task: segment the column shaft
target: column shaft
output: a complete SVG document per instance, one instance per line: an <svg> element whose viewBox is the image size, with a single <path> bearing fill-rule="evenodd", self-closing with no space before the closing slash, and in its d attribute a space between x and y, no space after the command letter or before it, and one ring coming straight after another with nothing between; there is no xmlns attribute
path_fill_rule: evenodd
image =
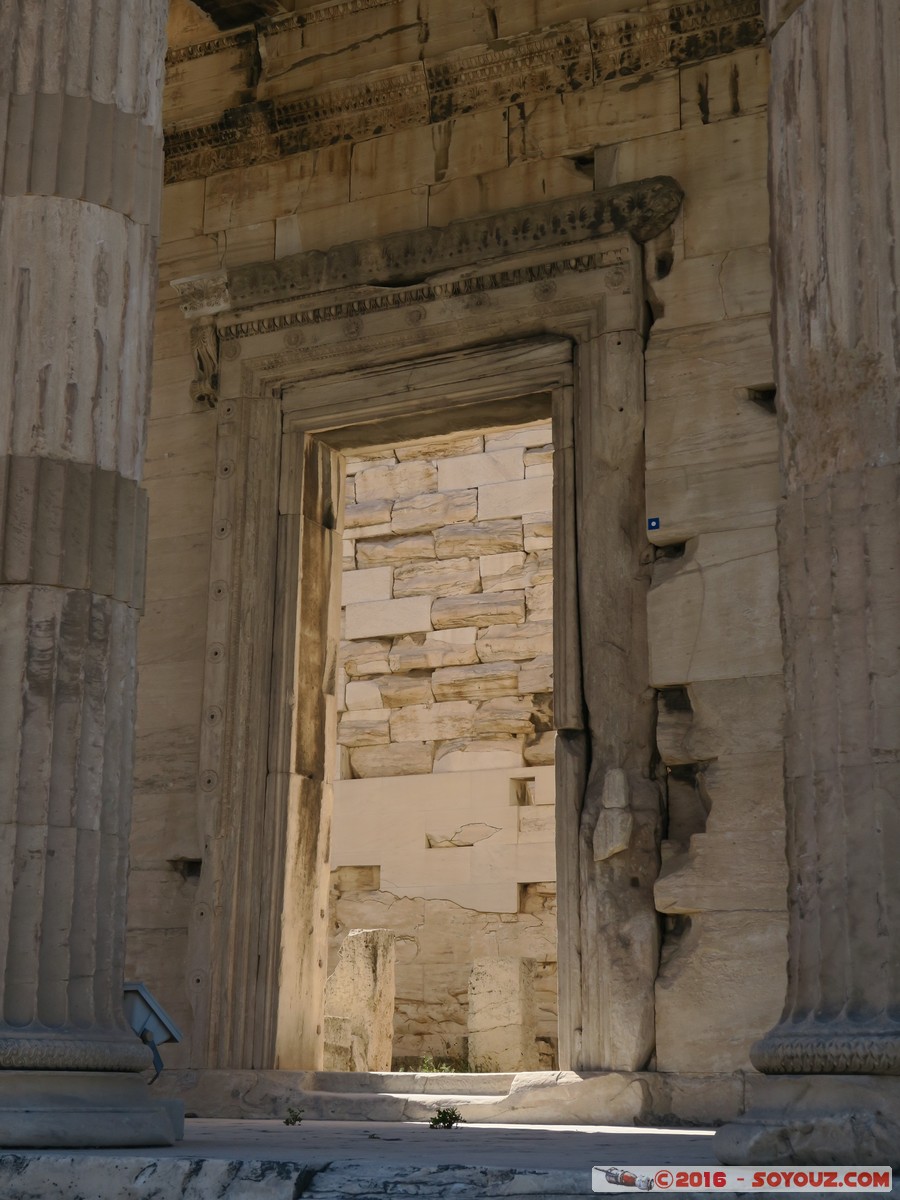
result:
<svg viewBox="0 0 900 1200"><path fill-rule="evenodd" d="M150 362L161 159L160 111L167 3L160 0L15 0L0 11L0 126L5 134L0 169L0 290L6 310L0 328L0 941L0 1068L30 1072L137 1071L146 1065L148 1052L127 1026L122 1011L125 902L133 755L137 617L142 603L147 507L139 485L143 459Z"/></svg>

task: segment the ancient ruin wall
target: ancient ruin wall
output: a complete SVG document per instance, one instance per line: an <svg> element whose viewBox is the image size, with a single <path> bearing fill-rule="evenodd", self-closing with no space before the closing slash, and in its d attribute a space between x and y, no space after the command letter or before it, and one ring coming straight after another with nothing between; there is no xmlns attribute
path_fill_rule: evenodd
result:
<svg viewBox="0 0 900 1200"><path fill-rule="evenodd" d="M338 687L340 765L336 787L332 850L331 963L349 928L388 927L399 935L394 1057L411 1063L428 1056L466 1059L467 994L471 964L476 958L501 956L534 959L537 964L536 1015L543 1065L553 1066L557 1033L552 685L552 434L548 420L528 427L416 442L349 458L344 545L342 664Z"/></svg>
<svg viewBox="0 0 900 1200"><path fill-rule="evenodd" d="M153 393L145 481L151 500L146 613L141 625L139 709L130 895L129 974L147 980L189 1035L182 1046L166 1050L172 1065L190 1062L189 925L204 848L198 838L198 813L206 803L199 756L206 630L217 414L190 396L195 367L187 324L169 280L402 229L411 230L658 174L671 173L685 190L684 207L670 234L644 250L654 318L646 350L647 538L659 551L649 605L651 684L659 693L659 749L668 775L671 815L666 861L656 896L668 926L657 996L657 1066L673 1070L730 1070L747 1064L747 1047L778 1017L784 988L784 891L781 786L781 655L777 614L774 516L779 490L770 344L766 108L768 65L756 0L671 5L602 0L500 0L488 8L446 2L304 6L306 21L221 35L187 0L173 0L166 121L169 132ZM260 118L260 105L290 104L282 125Z"/></svg>

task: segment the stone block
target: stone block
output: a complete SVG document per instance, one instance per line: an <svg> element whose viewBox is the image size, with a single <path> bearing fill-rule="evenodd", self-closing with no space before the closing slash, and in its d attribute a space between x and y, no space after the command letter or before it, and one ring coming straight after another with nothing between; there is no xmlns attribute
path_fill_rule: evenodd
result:
<svg viewBox="0 0 900 1200"><path fill-rule="evenodd" d="M685 127L732 119L738 116L765 111L768 101L770 55L766 48L757 45L681 68L681 127Z"/></svg>
<svg viewBox="0 0 900 1200"><path fill-rule="evenodd" d="M654 887L654 897L658 911L669 914L745 910L784 912L787 887L787 869L784 850L783 818L774 829L698 833L691 837L689 850L668 860L663 867Z"/></svg>
<svg viewBox="0 0 900 1200"><path fill-rule="evenodd" d="M521 663L519 674L519 694L551 693L553 689L553 661L552 654L545 654L537 657L531 662Z"/></svg>
<svg viewBox="0 0 900 1200"><path fill-rule="evenodd" d="M350 756L351 767L354 777L364 779L411 775L429 775L432 769L433 749L430 743L416 743L408 742L351 749Z"/></svg>
<svg viewBox="0 0 900 1200"><path fill-rule="evenodd" d="M524 479L523 453L518 447L505 450L445 459L438 464L438 486L440 491L477 488L485 484L505 482Z"/></svg>
<svg viewBox="0 0 900 1200"><path fill-rule="evenodd" d="M484 439L482 435L453 435L428 438L406 443L395 448L394 452L398 461L403 462L419 459L437 460L448 457L480 453L484 448Z"/></svg>
<svg viewBox="0 0 900 1200"><path fill-rule="evenodd" d="M374 639L365 641L345 642L341 644L341 663L349 678L356 678L387 673L391 670L388 658L391 648L390 639Z"/></svg>
<svg viewBox="0 0 900 1200"><path fill-rule="evenodd" d="M368 746L388 743L390 739L388 709L379 709L357 710L344 714L339 723L337 739L340 745L348 747Z"/></svg>
<svg viewBox="0 0 900 1200"><path fill-rule="evenodd" d="M391 567L382 567L344 572L342 576L342 587L341 596L342 604L346 606L357 604L391 599L392 595L393 574Z"/></svg>
<svg viewBox="0 0 900 1200"><path fill-rule="evenodd" d="M499 771L521 768L523 762L521 739L496 737L482 740L455 740L446 742L435 750L434 773L454 772Z"/></svg>
<svg viewBox="0 0 900 1200"><path fill-rule="evenodd" d="M552 479L548 477L539 477L525 480L485 485L478 489L478 517L480 521L546 511L552 507Z"/></svg>
<svg viewBox="0 0 900 1200"><path fill-rule="evenodd" d="M489 592L523 589L526 585L525 564L525 553L521 551L513 551L503 554L494 554L479 557L479 563L482 591Z"/></svg>
<svg viewBox="0 0 900 1200"><path fill-rule="evenodd" d="M351 202L409 188L414 188L461 176L469 176L505 167L508 161L507 140L507 114L504 108L491 108L481 112L462 115L435 125L422 125L358 143L354 146L351 168Z"/></svg>
<svg viewBox="0 0 900 1200"><path fill-rule="evenodd" d="M481 579L477 560L459 558L408 564L394 567L394 597L420 596L437 597L456 597L478 592L481 586Z"/></svg>
<svg viewBox="0 0 900 1200"><path fill-rule="evenodd" d="M477 638L476 647L478 658L481 662L495 662L507 659L516 660L530 659L539 656L552 654L553 634L552 623L544 622L535 622L516 626L506 625L494 625L482 630Z"/></svg>
<svg viewBox="0 0 900 1200"><path fill-rule="evenodd" d="M356 493L358 502L389 499L395 500L401 497L409 497L436 490L438 477L437 470L430 462L414 461L390 466L377 466L364 469L356 474Z"/></svg>
<svg viewBox="0 0 900 1200"><path fill-rule="evenodd" d="M453 739L472 734L476 705L467 701L439 702L426 706L410 706L391 711L390 722L391 740L395 742L410 742Z"/></svg>
<svg viewBox="0 0 900 1200"><path fill-rule="evenodd" d="M528 621L552 621L553 615L553 583L544 583L530 588L526 594L526 609Z"/></svg>
<svg viewBox="0 0 900 1200"><path fill-rule="evenodd" d="M737 911L725 913L694 914L678 938L666 938L656 989L656 1050L658 1071L700 1073L749 1069L749 1046L776 1024L783 1007L786 982L786 918L783 914Z"/></svg>
<svg viewBox="0 0 900 1200"><path fill-rule="evenodd" d="M484 447L486 452L494 452L506 450L515 447L526 449L545 446L552 441L552 426L549 420L531 425L485 434Z"/></svg>
<svg viewBox="0 0 900 1200"><path fill-rule="evenodd" d="M551 730L542 733L534 740L526 742L524 749L524 760L527 765L539 766L546 765L553 765L555 761L556 732Z"/></svg>
<svg viewBox="0 0 900 1200"><path fill-rule="evenodd" d="M415 635L396 640L390 652L390 671L401 672L474 664L478 661L475 642L476 630L471 627L442 630L429 636Z"/></svg>
<svg viewBox="0 0 900 1200"><path fill-rule="evenodd" d="M548 199L569 197L592 189L593 178L579 169L571 159L564 157L516 163L502 169L433 184L430 189L429 222L435 226L444 226L452 221L495 213L510 208L539 203Z"/></svg>
<svg viewBox="0 0 900 1200"><path fill-rule="evenodd" d="M432 690L431 677L427 675L415 676L386 676L376 681L379 689L382 704L388 708L400 708L409 705L427 705L432 703L435 697Z"/></svg>
<svg viewBox="0 0 900 1200"><path fill-rule="evenodd" d="M553 539L553 522L551 513L530 515L523 517L524 551L528 553L552 549Z"/></svg>
<svg viewBox="0 0 900 1200"><path fill-rule="evenodd" d="M381 537L357 542L357 560L360 568L413 561L432 560L435 556L435 538L429 534L418 534L405 537Z"/></svg>
<svg viewBox="0 0 900 1200"><path fill-rule="evenodd" d="M347 709L382 709L382 701L381 694L378 684L374 681L366 680L347 683L344 690L344 704Z"/></svg>
<svg viewBox="0 0 900 1200"><path fill-rule="evenodd" d="M451 597L435 600L431 610L431 618L435 629L446 629L465 626L483 628L509 623L521 623L525 618L525 607L524 596L520 593L509 593L496 592L459 598Z"/></svg>
<svg viewBox="0 0 900 1200"><path fill-rule="evenodd" d="M756 755L780 754L784 735L784 683L780 672L775 675L699 681L691 684L685 694L661 692L657 723L657 742L664 761L669 764L688 763L715 759L724 754L751 759Z"/></svg>
<svg viewBox="0 0 900 1200"><path fill-rule="evenodd" d="M431 611L432 603L429 597L414 597L407 599L401 599L348 605L345 610L346 635L349 640L392 636L431 630Z"/></svg>
<svg viewBox="0 0 900 1200"><path fill-rule="evenodd" d="M492 697L516 695L519 685L519 675L516 663L479 664L467 667L435 669L431 680L434 697L439 700L486 699Z"/></svg>
<svg viewBox="0 0 900 1200"><path fill-rule="evenodd" d="M464 556L485 556L514 551L521 551L523 547L522 520L499 520L490 522L449 526L437 531L434 538L434 551L438 558L450 558Z"/></svg>
<svg viewBox="0 0 900 1200"><path fill-rule="evenodd" d="M375 464L395 464L398 460L398 455L394 448L376 447L353 451L349 453L345 460L345 474L349 477L353 477L361 471L367 469Z"/></svg>
<svg viewBox="0 0 900 1200"><path fill-rule="evenodd" d="M349 1018L325 1014L324 1025L324 1045L323 1068L327 1071L349 1072L353 1069L352 1040L351 1022Z"/></svg>
<svg viewBox="0 0 900 1200"><path fill-rule="evenodd" d="M782 655L777 598L777 556L774 529L762 528L727 534L705 534L689 542L683 559L657 560L648 601L651 686L663 688L702 680L778 673Z"/></svg>
<svg viewBox="0 0 900 1200"><path fill-rule="evenodd" d="M469 1061L476 1070L501 1071L535 1071L539 1066L536 1041L534 990L534 962L529 959L494 957L477 959L473 963L469 980L468 1007Z"/></svg>
<svg viewBox="0 0 900 1200"><path fill-rule="evenodd" d="M207 179L203 226L204 232L211 233L279 218L295 212L300 208L312 209L341 204L347 199L350 173L350 146L345 143L285 156L276 161L256 163L252 166L219 172Z"/></svg>
<svg viewBox="0 0 900 1200"><path fill-rule="evenodd" d="M389 1071L391 1066L395 991L395 933L385 929L350 930L342 945L337 965L327 980L325 992L325 1016L337 1016L350 1021L351 1071Z"/></svg>
<svg viewBox="0 0 900 1200"><path fill-rule="evenodd" d="M361 503L349 503L345 506L344 521L344 529L357 531L366 527L390 525L392 516L393 502L390 498L365 501ZM355 536L366 536L363 532L358 532Z"/></svg>
<svg viewBox="0 0 900 1200"><path fill-rule="evenodd" d="M678 71L667 71L645 76L636 83L631 79L610 81L596 87L526 102L513 110L510 125L511 161L593 152L596 147L678 130L680 123L680 94Z"/></svg>
<svg viewBox="0 0 900 1200"><path fill-rule="evenodd" d="M443 491L436 494L428 493L398 500L393 504L392 527L396 533L403 534L430 531L441 526L465 522L475 518L477 511L477 492L473 489L451 492Z"/></svg>
<svg viewBox="0 0 900 1200"><path fill-rule="evenodd" d="M367 238L374 238L402 231L418 229L427 224L428 188L423 187L327 207L304 211L276 219L276 258L313 250L327 251L336 246Z"/></svg>
<svg viewBox="0 0 900 1200"><path fill-rule="evenodd" d="M647 513L659 518L658 540L668 542L686 541L700 534L763 526L773 526L780 493L779 467L776 459L763 463L741 463L729 466L700 465L690 469L680 466L648 471L646 477L646 495Z"/></svg>
<svg viewBox="0 0 900 1200"><path fill-rule="evenodd" d="M489 736L496 733L519 735L531 735L534 731L534 726L532 721L533 709L530 697L504 696L487 700L480 704L475 718L474 727L476 736Z"/></svg>

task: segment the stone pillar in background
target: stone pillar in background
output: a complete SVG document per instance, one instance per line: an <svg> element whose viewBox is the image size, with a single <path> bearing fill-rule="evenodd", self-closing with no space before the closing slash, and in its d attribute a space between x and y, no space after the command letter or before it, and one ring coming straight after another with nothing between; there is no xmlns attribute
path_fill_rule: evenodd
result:
<svg viewBox="0 0 900 1200"><path fill-rule="evenodd" d="M540 1068L536 1037L536 1009L534 991L534 959L502 957L475 959L470 973L468 993L468 1056L471 1069L481 1071L532 1071Z"/></svg>
<svg viewBox="0 0 900 1200"><path fill-rule="evenodd" d="M337 964L327 981L325 989L326 1032L335 1033L339 1030L334 1018L342 1018L349 1023L350 1048L350 1071L391 1071L392 1060L394 1007L395 1003L395 933L387 929L350 930L341 947ZM346 1032L342 1030L339 1037L346 1046Z"/></svg>
<svg viewBox="0 0 900 1200"><path fill-rule="evenodd" d="M0 111L6 146L0 165L0 388L0 1036L0 1146L164 1144L173 1140L172 1122L137 1073L149 1063L149 1053L124 1022L122 1002L127 847L130 817L137 619L142 602L147 502L139 486L144 448L162 149L159 129L167 0L11 0L0 10Z"/></svg>
<svg viewBox="0 0 900 1200"><path fill-rule="evenodd" d="M779 544L787 697L786 784L790 914L788 992L783 1018L750 1054L756 1067L774 1078L751 1080L749 1116L717 1134L716 1151L730 1162L900 1162L900 874L895 866L900 840L900 309L900 6L896 0L769 0L765 5L772 48L770 168L775 291L775 333L783 481Z"/></svg>

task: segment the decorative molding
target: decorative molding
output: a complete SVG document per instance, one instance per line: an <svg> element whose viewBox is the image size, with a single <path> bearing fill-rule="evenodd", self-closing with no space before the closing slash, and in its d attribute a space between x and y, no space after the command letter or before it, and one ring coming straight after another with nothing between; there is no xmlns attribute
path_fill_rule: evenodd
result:
<svg viewBox="0 0 900 1200"><path fill-rule="evenodd" d="M431 120L437 122L478 109L511 105L526 96L553 94L576 90L593 82L593 66L590 40L585 21L575 21L495 44L474 55L469 50L445 59L425 61Z"/></svg>
<svg viewBox="0 0 900 1200"><path fill-rule="evenodd" d="M678 184L668 176L656 178L514 210L488 217L457 221L440 228L431 227L353 243L326 251L313 251L234 268L226 277L221 274L175 282L186 315L196 316L235 307L244 307L351 287L407 288L408 303L435 297L442 288L476 291L500 285L501 275L490 274L490 262L536 249L564 251L561 269L577 269L577 245L614 234L627 233L640 243L655 237L673 222L684 196ZM356 303L391 306L398 302L391 296L372 296ZM439 279L443 272L457 271L450 282ZM212 308L209 296L223 302ZM503 277L509 276L511 268L504 268ZM498 282L483 283L485 277Z"/></svg>
<svg viewBox="0 0 900 1200"><path fill-rule="evenodd" d="M758 0L689 0L685 3L665 4L622 15L602 18L592 23L591 30L595 77L599 83L616 78L674 68L686 63L724 54L739 48L764 43L765 34Z"/></svg>
<svg viewBox="0 0 900 1200"><path fill-rule="evenodd" d="M195 377L190 386L191 399L196 403L212 408L217 407L219 398L219 339L214 318L206 315L193 325L190 335L191 350L195 363Z"/></svg>
<svg viewBox="0 0 900 1200"><path fill-rule="evenodd" d="M227 273L222 271L203 275L190 276L171 281L171 285L181 298L181 307L184 314L190 318L211 316L231 308L231 300L228 289L229 279Z"/></svg>
<svg viewBox="0 0 900 1200"><path fill-rule="evenodd" d="M805 1032L802 1027L795 1030L776 1028L753 1046L750 1056L753 1064L761 1073L782 1075L836 1074L841 1075L900 1075L900 1026L885 1029L867 1028L862 1022L856 1029L844 1022L822 1023L820 1030Z"/></svg>
<svg viewBox="0 0 900 1200"><path fill-rule="evenodd" d="M359 140L450 118L454 114L492 108L546 95L572 91L615 78L667 69L765 41L758 0L688 0L595 21L591 26L577 21L385 71L287 97L259 100L228 111L220 120L199 126L168 131L166 142L166 182L202 177L225 169L272 161L289 154L330 145L339 140ZM280 31L381 6L384 0L346 0L267 24L267 37L276 37ZM252 30L171 52L170 65L238 46L256 38Z"/></svg>

